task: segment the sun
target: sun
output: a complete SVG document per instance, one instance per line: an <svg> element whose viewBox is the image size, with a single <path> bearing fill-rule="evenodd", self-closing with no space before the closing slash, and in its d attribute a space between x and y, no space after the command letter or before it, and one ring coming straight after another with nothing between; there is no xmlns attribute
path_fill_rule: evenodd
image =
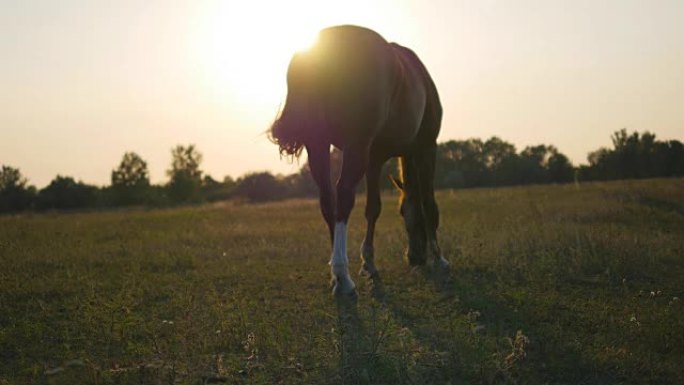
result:
<svg viewBox="0 0 684 385"><path fill-rule="evenodd" d="M240 109L243 116L250 115L257 121L264 116L272 119L284 101L286 93L286 71L292 55L299 50L305 49L314 42L319 31L326 27L342 24L356 24L372 28L390 38L402 39L402 34L410 30L408 20L397 5L395 0L348 0L344 2L330 2L322 0L299 0L277 1L260 0L244 1L215 1L207 0L201 13L194 19L195 31L191 43L193 55L202 85L225 104Z"/></svg>
<svg viewBox="0 0 684 385"><path fill-rule="evenodd" d="M289 61L295 52L306 49L314 42L318 32L324 25L308 17L294 23L287 15L293 14L293 3L253 1L240 3L230 2L215 6L204 20L203 30L196 42L197 49L196 56L204 83L216 93L230 98L232 102L242 104L245 108L265 113L274 112L264 110L276 108L284 98L286 90L285 75Z"/></svg>

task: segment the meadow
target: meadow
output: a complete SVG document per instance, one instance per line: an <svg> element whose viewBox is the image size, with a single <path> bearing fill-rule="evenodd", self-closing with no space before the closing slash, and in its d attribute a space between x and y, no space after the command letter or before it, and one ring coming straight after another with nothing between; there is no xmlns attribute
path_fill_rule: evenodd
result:
<svg viewBox="0 0 684 385"><path fill-rule="evenodd" d="M337 301L329 289L329 239L315 200L296 200L256 205L229 202L177 208L13 215L0 217L0 384L568 384L670 384L684 380L684 179L643 180L508 188L439 191L437 198L441 211L440 242L451 271L439 272L428 267L410 268L403 259L406 240L394 193L383 195L383 212L377 225L376 260L382 279L374 282L354 274L358 292L357 301ZM363 196L359 196L350 223L351 272L360 268L358 251L365 229Z"/></svg>

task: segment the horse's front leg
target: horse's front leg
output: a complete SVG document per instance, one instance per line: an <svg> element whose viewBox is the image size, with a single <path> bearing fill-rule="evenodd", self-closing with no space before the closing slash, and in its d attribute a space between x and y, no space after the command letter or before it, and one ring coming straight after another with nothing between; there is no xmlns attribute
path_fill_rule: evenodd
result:
<svg viewBox="0 0 684 385"><path fill-rule="evenodd" d="M372 278L378 277L378 272L374 262L374 239L375 225L381 211L381 202L379 182L382 166L386 160L372 153L368 166L366 174L366 185L367 193L365 215L367 222L367 231L361 247L362 266L359 274L365 274Z"/></svg>
<svg viewBox="0 0 684 385"><path fill-rule="evenodd" d="M344 149L343 162L341 174L337 184L337 207L335 220L333 250L330 264L333 278L333 294L339 296L343 295L350 296L355 296L355 286L349 275L348 269L347 238L348 220L354 204L357 184L363 176L366 170L368 155L368 146L353 146Z"/></svg>
<svg viewBox="0 0 684 385"><path fill-rule="evenodd" d="M323 217L326 222L329 232L331 245L334 239L334 226L335 212L334 197L330 177L330 145L316 144L318 145L306 145L307 150L309 167L313 178L319 189L319 193L320 209Z"/></svg>

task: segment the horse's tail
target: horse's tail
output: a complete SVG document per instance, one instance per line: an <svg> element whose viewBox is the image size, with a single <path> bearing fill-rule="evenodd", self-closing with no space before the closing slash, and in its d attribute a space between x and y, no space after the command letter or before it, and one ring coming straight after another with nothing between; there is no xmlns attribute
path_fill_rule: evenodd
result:
<svg viewBox="0 0 684 385"><path fill-rule="evenodd" d="M288 69L287 78L288 92L285 105L271 126L268 132L270 140L279 146L281 155L297 158L301 155L306 138L310 137L324 125L324 118L323 95L317 91L321 89L316 71L316 63L304 53L297 53L293 58Z"/></svg>

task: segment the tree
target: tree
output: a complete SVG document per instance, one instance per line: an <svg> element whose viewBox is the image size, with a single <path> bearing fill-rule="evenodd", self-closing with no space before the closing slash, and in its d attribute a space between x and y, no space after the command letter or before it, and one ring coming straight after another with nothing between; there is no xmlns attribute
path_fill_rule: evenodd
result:
<svg viewBox="0 0 684 385"><path fill-rule="evenodd" d="M208 175L204 175L202 182L202 198L211 202L229 199L232 195L235 187L235 182L229 176L225 177L223 182L220 182Z"/></svg>
<svg viewBox="0 0 684 385"><path fill-rule="evenodd" d="M519 155L518 169L517 171L516 182L520 184L525 184L542 183L547 182L547 168L548 160L555 149L553 146L547 146L543 145L528 146L521 151Z"/></svg>
<svg viewBox="0 0 684 385"><path fill-rule="evenodd" d="M126 152L122 160L117 169L113 170L111 174L111 182L115 198L117 204L127 204L144 203L147 197L150 188L149 173L146 162L140 156L133 152Z"/></svg>
<svg viewBox="0 0 684 385"><path fill-rule="evenodd" d="M317 185L314 180L310 170L308 162L302 166L297 174L293 174L288 182L290 186L293 196L297 196L301 197L308 196L317 196L319 190Z"/></svg>
<svg viewBox="0 0 684 385"><path fill-rule="evenodd" d="M435 184L437 188L455 188L481 186L485 185L489 177L489 170L486 163L484 149L484 143L479 139L470 139L463 141L457 141L453 140L439 144L437 149L436 164L436 177Z"/></svg>
<svg viewBox="0 0 684 385"><path fill-rule="evenodd" d="M555 151L548 159L547 164L548 182L557 183L564 183L571 182L574 178L575 170L567 157L563 154Z"/></svg>
<svg viewBox="0 0 684 385"><path fill-rule="evenodd" d="M514 145L504 141L497 137L492 137L484 143L483 147L485 163L490 171L491 177L489 184L495 186L508 185L520 183L516 175L518 167L518 158Z"/></svg>
<svg viewBox="0 0 684 385"><path fill-rule="evenodd" d="M184 202L197 201L201 199L202 177L202 172L199 167L202 160L202 154L192 145L185 146L179 145L172 149L172 163L171 168L166 172L170 179L168 189L171 199L176 202Z"/></svg>
<svg viewBox="0 0 684 385"><path fill-rule="evenodd" d="M0 171L0 191L4 191L9 190L15 188L22 188L26 185L27 181L25 178L23 178L19 170L9 166L3 165Z"/></svg>
<svg viewBox="0 0 684 385"><path fill-rule="evenodd" d="M568 158L557 150L553 145L539 145L526 147L519 155L517 183L525 184L536 183L560 183L572 181L574 176L574 169Z"/></svg>
<svg viewBox="0 0 684 385"><path fill-rule="evenodd" d="M92 207L96 206L99 191L97 187L85 184L81 182L77 182L71 177L65 177L58 175L48 186L39 192L37 205L39 209L68 209Z"/></svg>
<svg viewBox="0 0 684 385"><path fill-rule="evenodd" d="M36 192L34 186L27 186L27 180L21 174L19 170L9 166L3 165L0 171L0 212L13 212L25 210L33 204Z"/></svg>
<svg viewBox="0 0 684 385"><path fill-rule="evenodd" d="M279 180L269 172L258 172L256 173L250 173L239 179L235 191L236 195L246 198L251 202L265 202L265 201L282 199L288 196L288 191L287 184Z"/></svg>
<svg viewBox="0 0 684 385"><path fill-rule="evenodd" d="M222 183L225 187L232 188L236 186L236 182L230 175L226 175L225 177L224 175L223 183Z"/></svg>
<svg viewBox="0 0 684 385"><path fill-rule="evenodd" d="M658 152L662 169L663 176L684 176L684 145L682 142L675 140L671 140L666 142L660 142L658 145Z"/></svg>
<svg viewBox="0 0 684 385"><path fill-rule="evenodd" d="M656 136L648 131L641 134L637 132L629 134L625 128L612 134L613 149L602 148L589 154L589 165L580 168L581 179L592 180L638 178L674 176L680 176L684 174L684 150L681 142L675 140L664 142L656 140Z"/></svg>
<svg viewBox="0 0 684 385"><path fill-rule="evenodd" d="M212 177L209 175L205 175L202 179L202 187L208 189L213 189L217 188L221 186L221 183L217 181Z"/></svg>

